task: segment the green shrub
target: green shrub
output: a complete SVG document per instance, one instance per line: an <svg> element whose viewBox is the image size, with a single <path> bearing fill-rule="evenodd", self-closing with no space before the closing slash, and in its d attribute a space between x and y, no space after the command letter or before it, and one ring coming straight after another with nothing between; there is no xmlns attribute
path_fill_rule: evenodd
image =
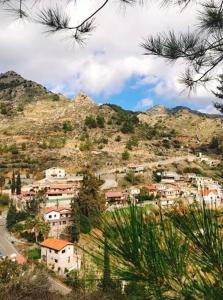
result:
<svg viewBox="0 0 223 300"><path fill-rule="evenodd" d="M65 133L69 131L72 131L73 128L71 122L70 121L66 121L64 122L63 123L62 128Z"/></svg>
<svg viewBox="0 0 223 300"><path fill-rule="evenodd" d="M29 249L27 252L28 259L32 260L36 260L41 258L41 249L39 248L32 248L34 249Z"/></svg>
<svg viewBox="0 0 223 300"><path fill-rule="evenodd" d="M87 116L85 119L85 125L89 128L96 128L97 127L97 123L94 117L92 116Z"/></svg>
<svg viewBox="0 0 223 300"><path fill-rule="evenodd" d="M103 116L102 115L98 115L96 118L97 126L100 128L104 128L105 126L105 120Z"/></svg>
<svg viewBox="0 0 223 300"><path fill-rule="evenodd" d="M130 155L128 151L124 151L122 154L122 159L125 160L129 160L130 156Z"/></svg>
<svg viewBox="0 0 223 300"><path fill-rule="evenodd" d="M59 99L60 99L58 94L54 94L52 97L52 100L55 101L59 101Z"/></svg>
<svg viewBox="0 0 223 300"><path fill-rule="evenodd" d="M10 200L8 195L7 194L3 194L1 195L0 196L0 205L5 206L7 206L8 205Z"/></svg>

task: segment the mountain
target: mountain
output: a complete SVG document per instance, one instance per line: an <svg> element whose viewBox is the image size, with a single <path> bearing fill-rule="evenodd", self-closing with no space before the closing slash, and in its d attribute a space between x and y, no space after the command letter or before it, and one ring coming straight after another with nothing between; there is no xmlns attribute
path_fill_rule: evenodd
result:
<svg viewBox="0 0 223 300"><path fill-rule="evenodd" d="M97 169L114 168L131 164L139 165L147 162L159 160L164 157L188 155L188 151L198 151L202 147L208 148L213 136L220 136L222 131L222 119L218 117L210 117L183 107L168 109L163 106L157 106L144 113L139 113L127 111L116 105L108 104L99 105L83 93L78 94L72 101L60 95L54 94L35 82L29 82L14 72L10 71L0 76L0 87L11 96L8 100L1 98L0 103L0 171L6 171L21 168L28 172L34 172L38 174L44 169L55 165L63 167L72 172L81 169L88 161ZM32 97L27 97L26 83L31 83L32 91ZM127 150L131 154L128 161L122 160L122 153ZM12 104L12 112L7 114L8 104ZM22 102L22 108L18 109Z"/></svg>

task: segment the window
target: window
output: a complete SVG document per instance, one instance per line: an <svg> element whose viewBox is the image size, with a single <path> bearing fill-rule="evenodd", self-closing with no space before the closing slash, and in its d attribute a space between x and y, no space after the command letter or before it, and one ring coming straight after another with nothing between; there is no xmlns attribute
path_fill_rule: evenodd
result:
<svg viewBox="0 0 223 300"><path fill-rule="evenodd" d="M52 218L52 215L49 215L49 219Z"/></svg>
<svg viewBox="0 0 223 300"><path fill-rule="evenodd" d="M63 224L66 224L66 221L63 221Z"/></svg>
<svg viewBox="0 0 223 300"><path fill-rule="evenodd" d="M54 260L56 264L58 261L57 259Z"/></svg>
<svg viewBox="0 0 223 300"><path fill-rule="evenodd" d="M54 216L56 219L56 214Z"/></svg>
<svg viewBox="0 0 223 300"><path fill-rule="evenodd" d="M55 250L55 253L58 254L58 252L59 251Z"/></svg>
<svg viewBox="0 0 223 300"><path fill-rule="evenodd" d="M52 252L50 248L49 252L51 253Z"/></svg>
<svg viewBox="0 0 223 300"><path fill-rule="evenodd" d="M55 222L53 222L52 225L55 226Z"/></svg>
<svg viewBox="0 0 223 300"><path fill-rule="evenodd" d="M63 251L62 249L62 253L65 253L66 252L65 248Z"/></svg>
<svg viewBox="0 0 223 300"><path fill-rule="evenodd" d="M70 263L70 257L68 257L68 263Z"/></svg>

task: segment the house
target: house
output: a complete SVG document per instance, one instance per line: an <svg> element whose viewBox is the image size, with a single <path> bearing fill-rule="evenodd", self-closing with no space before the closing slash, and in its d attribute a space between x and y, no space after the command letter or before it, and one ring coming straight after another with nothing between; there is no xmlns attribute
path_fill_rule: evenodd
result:
<svg viewBox="0 0 223 300"><path fill-rule="evenodd" d="M130 195L134 196L138 196L140 193L140 188L134 187L130 187L128 191Z"/></svg>
<svg viewBox="0 0 223 300"><path fill-rule="evenodd" d="M65 273L75 269L75 270L79 270L81 265L81 260L80 255L74 252L74 247L73 243L70 242L65 240L52 238L49 238L40 243L41 249L41 257L42 261L46 263L48 267L57 272L61 275L64 275Z"/></svg>
<svg viewBox="0 0 223 300"><path fill-rule="evenodd" d="M145 168L143 166L129 165L127 169L127 172L133 172L139 174L143 174L145 170Z"/></svg>
<svg viewBox="0 0 223 300"><path fill-rule="evenodd" d="M73 184L52 184L48 186L47 193L47 207L52 207L59 206L61 203L63 206L70 207L70 203L73 198L78 195L78 190L74 188Z"/></svg>
<svg viewBox="0 0 223 300"><path fill-rule="evenodd" d="M59 207L61 208L47 208L44 210L43 217L45 221L49 222L50 226L50 230L49 235L50 237L54 237L58 238L63 233L67 226L69 226L71 221L71 210L67 208Z"/></svg>
<svg viewBox="0 0 223 300"><path fill-rule="evenodd" d="M123 202L125 201L125 197L123 193L122 192L114 191L110 191L105 194L106 202L111 203L118 203Z"/></svg>
<svg viewBox="0 0 223 300"><path fill-rule="evenodd" d="M66 171L64 169L60 168L52 167L54 168L52 168L45 170L45 178L49 179L52 178L57 178L57 179L61 178L65 178L66 176Z"/></svg>
<svg viewBox="0 0 223 300"><path fill-rule="evenodd" d="M180 176L175 172L167 171L165 171L161 173L161 182L166 183L175 183L173 182L178 181L180 180Z"/></svg>
<svg viewBox="0 0 223 300"><path fill-rule="evenodd" d="M207 205L208 204L216 206L219 206L221 202L221 195L219 191L220 190L215 189L211 189L206 187L206 188L201 189L199 193L199 199L200 201L204 201Z"/></svg>

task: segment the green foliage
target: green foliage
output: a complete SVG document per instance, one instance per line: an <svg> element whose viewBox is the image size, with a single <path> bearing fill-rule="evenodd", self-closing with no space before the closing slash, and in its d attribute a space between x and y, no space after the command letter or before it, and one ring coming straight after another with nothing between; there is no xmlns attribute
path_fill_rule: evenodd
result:
<svg viewBox="0 0 223 300"><path fill-rule="evenodd" d="M19 151L16 144L14 144L10 146L9 149L10 152L15 155L19 153Z"/></svg>
<svg viewBox="0 0 223 300"><path fill-rule="evenodd" d="M15 206L14 205L10 205L9 209L8 210L6 221L6 225L9 230L14 226L12 225L15 225L17 221L17 211Z"/></svg>
<svg viewBox="0 0 223 300"><path fill-rule="evenodd" d="M14 171L13 171L11 183L10 189L11 187L11 193L14 194L16 189L15 173Z"/></svg>
<svg viewBox="0 0 223 300"><path fill-rule="evenodd" d="M47 147L51 149L57 149L57 148L59 149L64 147L66 140L65 138L61 137L52 137L48 139Z"/></svg>
<svg viewBox="0 0 223 300"><path fill-rule="evenodd" d="M79 206L76 198L71 201L71 225L70 229L71 239L72 242L78 242L80 237L80 211Z"/></svg>
<svg viewBox="0 0 223 300"><path fill-rule="evenodd" d="M136 138L132 138L128 140L126 146L126 147L128 150L132 150L134 148L132 147L137 147L138 145L138 140Z"/></svg>
<svg viewBox="0 0 223 300"><path fill-rule="evenodd" d="M85 170L82 185L79 192L78 199L78 204L80 209L80 213L85 216L89 218L93 218L98 215L98 213L104 210L105 206L105 199L102 195L99 188L101 184L100 180L97 179L89 170Z"/></svg>
<svg viewBox="0 0 223 300"><path fill-rule="evenodd" d="M140 193L137 198L138 198L138 200L142 202L145 201L150 201L155 199L156 197L155 198L153 194L149 194L146 190L142 188L140 191Z"/></svg>
<svg viewBox="0 0 223 300"><path fill-rule="evenodd" d="M97 123L94 117L92 116L87 116L85 119L85 125L89 128L96 128L97 127Z"/></svg>
<svg viewBox="0 0 223 300"><path fill-rule="evenodd" d="M0 206L7 206L8 205L10 200L8 195L6 194L1 194L0 197Z"/></svg>
<svg viewBox="0 0 223 300"><path fill-rule="evenodd" d="M134 172L130 171L128 172L127 172L124 178L125 178L125 180L134 185L135 185L139 184L142 180L142 176L140 175L136 175Z"/></svg>
<svg viewBox="0 0 223 300"><path fill-rule="evenodd" d="M80 151L91 151L93 147L93 145L91 141L89 140L91 139L88 139L83 142L81 142L79 147Z"/></svg>
<svg viewBox="0 0 223 300"><path fill-rule="evenodd" d="M127 122L124 122L121 128L121 132L125 134L132 133L134 133L134 126L131 122L125 121Z"/></svg>
<svg viewBox="0 0 223 300"><path fill-rule="evenodd" d="M65 133L73 130L73 127L70 121L66 121L62 123L64 124L63 125L62 128Z"/></svg>
<svg viewBox="0 0 223 300"><path fill-rule="evenodd" d="M189 167L185 167L183 170L183 173L194 173L199 175L203 175L202 169L197 167L193 167L187 166Z"/></svg>
<svg viewBox="0 0 223 300"><path fill-rule="evenodd" d="M221 295L223 290L223 248L221 218L217 211L206 207L204 205L187 208L183 207L169 213L155 212L148 212L145 208L133 205L128 208L119 209L109 213L105 216L102 228L102 234L98 235L92 233L93 249L101 249L104 244L103 234L107 233L107 245L109 253L111 266L111 276L120 280L124 280L128 283L134 282L137 285L131 291L131 296L138 292L138 287L142 286L142 290L146 293L143 298L138 299L144 299L145 295L152 299L221 299ZM104 255L100 250L92 254L97 257L97 263L103 268L105 260ZM90 249L88 254L92 253Z"/></svg>
<svg viewBox="0 0 223 300"><path fill-rule="evenodd" d="M122 159L125 160L129 160L130 156L130 155L128 151L124 151L122 154Z"/></svg>
<svg viewBox="0 0 223 300"><path fill-rule="evenodd" d="M98 115L96 118L97 126L100 128L104 128L105 126L105 120L103 116L102 115Z"/></svg>
<svg viewBox="0 0 223 300"><path fill-rule="evenodd" d="M210 148L213 149L218 150L220 143L218 137L213 137L209 145Z"/></svg>
<svg viewBox="0 0 223 300"><path fill-rule="evenodd" d="M54 94L52 97L52 100L55 101L59 101L60 99L58 94Z"/></svg>
<svg viewBox="0 0 223 300"><path fill-rule="evenodd" d="M117 136L116 136L115 140L116 142L120 142L121 140L121 136L119 135Z"/></svg>
<svg viewBox="0 0 223 300"><path fill-rule="evenodd" d="M21 194L21 189L22 185L20 175L20 173L18 173L16 178L15 187L15 191L17 195Z"/></svg>
<svg viewBox="0 0 223 300"><path fill-rule="evenodd" d="M2 115L6 115L10 116L12 113L12 107L10 103L0 102L0 112Z"/></svg>
<svg viewBox="0 0 223 300"><path fill-rule="evenodd" d="M28 259L32 260L36 260L41 258L41 249L39 248L31 248L33 249L29 249L27 252Z"/></svg>

